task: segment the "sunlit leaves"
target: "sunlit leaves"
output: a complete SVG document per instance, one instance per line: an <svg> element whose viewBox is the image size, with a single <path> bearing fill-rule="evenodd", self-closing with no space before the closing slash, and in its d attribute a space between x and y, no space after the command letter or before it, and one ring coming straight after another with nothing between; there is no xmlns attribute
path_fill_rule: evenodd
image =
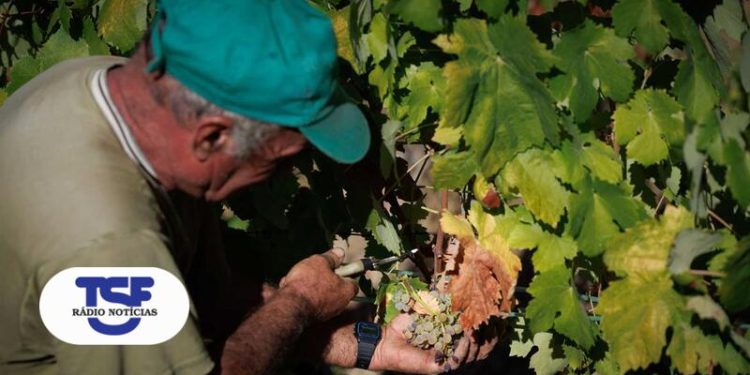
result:
<svg viewBox="0 0 750 375"><path fill-rule="evenodd" d="M670 325L674 308L683 304L682 297L672 289L672 281L666 273L643 273L630 276L622 280L613 282L602 294L596 310L603 318L601 326L604 337L609 344L611 354L623 371L644 368L660 359L662 350L667 343L667 329Z"/></svg>
<svg viewBox="0 0 750 375"><path fill-rule="evenodd" d="M557 124L552 97L541 81L535 78L535 73L549 71L553 58L521 19L504 16L491 26L480 20L460 20L454 23L454 34L441 36L434 41L446 52L458 55L458 59L447 64L444 71L448 82L446 100L441 121L450 126L464 125L464 138L472 150L485 176L490 177L494 174L516 154L534 145L542 145L546 139L556 145L558 141Z"/></svg>
<svg viewBox="0 0 750 375"><path fill-rule="evenodd" d="M604 260L608 267L619 275L630 275L634 273L641 273L650 272L666 274L668 257L675 237L682 229L692 228L693 216L683 208L668 207L663 215L659 220L651 219L644 220L611 240L608 248L604 255Z"/></svg>
<svg viewBox="0 0 750 375"><path fill-rule="evenodd" d="M645 211L642 203L631 198L630 193L624 188L604 182L595 180L591 180L580 186L580 192L571 198L569 233L576 238L581 252L588 256L595 256L601 253L609 239L620 232L620 228L627 228L633 225L639 220L645 217Z"/></svg>
<svg viewBox="0 0 750 375"><path fill-rule="evenodd" d="M459 152L449 151L442 155L433 157L433 164L432 171L433 185L437 188L461 188L466 185L475 172L478 167L474 156L469 152Z"/></svg>
<svg viewBox="0 0 750 375"><path fill-rule="evenodd" d="M569 108L577 120L584 121L589 117L599 98L599 92L606 96L618 101L622 101L627 99L632 90L634 75L626 60L633 56L633 49L626 40L615 36L614 31L586 21L583 26L563 34L553 52L558 59L556 65L566 73L554 78L550 84L553 92L558 101Z"/></svg>
<svg viewBox="0 0 750 375"><path fill-rule="evenodd" d="M100 35L109 43L123 52L131 51L141 38L147 27L146 21L147 13L147 0L106 0L103 4L100 15L98 19L98 27Z"/></svg>
<svg viewBox="0 0 750 375"><path fill-rule="evenodd" d="M406 109L407 118L404 120L406 124L406 130L415 127L421 123L426 117L429 109L434 113L439 112L442 106L446 83L445 78L442 74L442 70L431 62L427 62L418 66L412 65L406 69L405 75L400 84L401 88L408 89L409 93L403 101L403 105Z"/></svg>
<svg viewBox="0 0 750 375"><path fill-rule="evenodd" d="M571 339L583 348L588 349L594 344L596 333L580 303L576 292L570 283L570 272L564 265L560 265L536 276L528 289L529 293L534 297L526 309L526 316L529 321L531 332L542 332L552 328Z"/></svg>
<svg viewBox="0 0 750 375"><path fill-rule="evenodd" d="M11 72L11 79L6 89L9 95L37 75L61 61L77 57L87 56L89 52L89 48L85 41L75 41L63 30L59 30L48 39L42 48L35 57L31 56L27 56L19 60L14 66Z"/></svg>
<svg viewBox="0 0 750 375"><path fill-rule="evenodd" d="M388 8L389 12L396 14L405 22L410 23L423 30L434 32L439 31L442 27L442 22L440 15L442 5L440 0L392 0L389 4Z"/></svg>
<svg viewBox="0 0 750 375"><path fill-rule="evenodd" d="M684 117L681 106L665 92L658 90L647 89L636 92L635 97L626 104L619 106L613 116L617 141L622 145L627 145L627 156L647 166L658 162L667 158L670 145L680 145L684 138Z"/></svg>
<svg viewBox="0 0 750 375"><path fill-rule="evenodd" d="M526 206L539 219L553 226L557 224L567 207L570 193L563 187L554 174L553 161L548 153L539 149L531 149L515 157L504 169L502 173L503 180L511 186L516 187L521 195Z"/></svg>

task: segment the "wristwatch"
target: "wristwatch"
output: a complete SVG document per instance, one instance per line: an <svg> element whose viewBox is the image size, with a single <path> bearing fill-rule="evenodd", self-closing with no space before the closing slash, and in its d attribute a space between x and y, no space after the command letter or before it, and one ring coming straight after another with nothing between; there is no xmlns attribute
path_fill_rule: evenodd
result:
<svg viewBox="0 0 750 375"><path fill-rule="evenodd" d="M381 327L377 324L366 322L357 322L354 326L354 334L357 339L358 345L356 363L356 367L364 369L368 369L376 347L381 337Z"/></svg>

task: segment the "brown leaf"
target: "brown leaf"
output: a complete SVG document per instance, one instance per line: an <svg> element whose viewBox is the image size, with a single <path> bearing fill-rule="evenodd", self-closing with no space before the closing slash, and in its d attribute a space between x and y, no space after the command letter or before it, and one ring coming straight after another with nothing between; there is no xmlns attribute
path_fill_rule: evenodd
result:
<svg viewBox="0 0 750 375"><path fill-rule="evenodd" d="M490 316L501 316L508 313L511 308L512 295L515 284L515 277L507 273L497 258L482 248L474 241L462 241L464 253L463 261L460 265L458 275L454 277L449 287L452 298L452 307L454 311L461 311L460 323L465 330L476 329L483 323L489 320Z"/></svg>

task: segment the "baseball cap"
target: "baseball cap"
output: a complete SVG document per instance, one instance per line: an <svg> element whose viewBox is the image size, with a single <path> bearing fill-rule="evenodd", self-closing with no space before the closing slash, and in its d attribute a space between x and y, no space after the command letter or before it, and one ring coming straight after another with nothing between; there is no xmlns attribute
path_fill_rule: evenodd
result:
<svg viewBox="0 0 750 375"><path fill-rule="evenodd" d="M222 108L252 119L297 129L316 147L334 160L344 163L352 163L361 159L369 149L370 135L366 119L357 106L349 101L337 81L336 39L329 18L303 0L228 0L224 1L176 0L159 0L158 13L151 31L150 39L153 58L146 70L164 70L192 91Z"/></svg>

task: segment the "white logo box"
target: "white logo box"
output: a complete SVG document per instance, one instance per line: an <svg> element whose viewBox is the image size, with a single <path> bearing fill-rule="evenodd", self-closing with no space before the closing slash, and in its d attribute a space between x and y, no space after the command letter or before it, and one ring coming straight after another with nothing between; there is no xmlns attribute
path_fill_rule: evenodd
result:
<svg viewBox="0 0 750 375"><path fill-rule="evenodd" d="M184 286L176 276L162 269L151 267L72 267L59 272L48 281L41 294L39 307L42 320L52 335L65 342L77 345L148 345L159 344L172 338L182 329L187 320L190 306L188 294ZM110 302L102 298L101 290L97 290L97 302L96 307L86 307L86 288L77 286L75 281L80 277L149 277L153 279L154 285L143 289L151 294L151 298L141 302L141 306L132 308L123 304ZM116 325L122 324L132 318L139 318L140 322L132 331L122 334L110 335L97 332L89 323L89 318L97 318L101 324ZM112 287L110 291L131 295L129 278L127 287ZM105 312L100 316L87 316L93 308L98 313ZM128 310L136 310L136 316L125 316L132 313Z"/></svg>

